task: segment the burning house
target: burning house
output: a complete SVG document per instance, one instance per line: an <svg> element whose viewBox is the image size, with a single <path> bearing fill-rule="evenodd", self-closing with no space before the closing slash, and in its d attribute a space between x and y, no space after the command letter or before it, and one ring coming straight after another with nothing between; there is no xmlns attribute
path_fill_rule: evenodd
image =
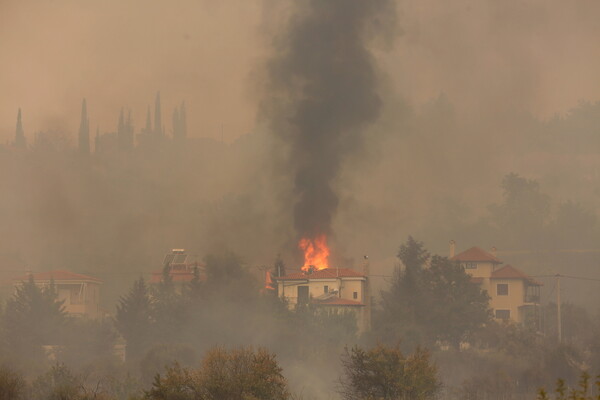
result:
<svg viewBox="0 0 600 400"><path fill-rule="evenodd" d="M277 292L279 297L285 299L290 308L295 308L299 306L312 306L327 309L334 309L340 311L349 311L355 313L359 332L370 330L370 308L371 303L369 290L368 267L364 274L348 268L327 268L319 270L311 268L305 271L289 274L285 276L274 278L277 285Z"/></svg>

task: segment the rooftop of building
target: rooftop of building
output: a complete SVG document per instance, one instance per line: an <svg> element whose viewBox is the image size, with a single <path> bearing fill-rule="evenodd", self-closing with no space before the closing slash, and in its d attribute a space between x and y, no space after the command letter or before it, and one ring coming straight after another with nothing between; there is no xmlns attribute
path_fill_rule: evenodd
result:
<svg viewBox="0 0 600 400"><path fill-rule="evenodd" d="M453 260L463 262L490 262L496 264L501 264L502 262L496 257L490 253L476 246L462 252L450 258Z"/></svg>
<svg viewBox="0 0 600 400"><path fill-rule="evenodd" d="M14 283L20 282L24 282L29 280L31 276L35 282L47 282L51 281L60 282L68 281L73 282L87 282L100 283L104 282L100 279L92 276L76 273L70 271L64 270L52 270L54 271L49 271L34 273L30 273L13 279Z"/></svg>
<svg viewBox="0 0 600 400"><path fill-rule="evenodd" d="M293 273L280 277L274 277L274 279L279 280L299 280L322 279L350 278L365 278L365 275L352 269L348 268L325 268L327 269L313 271L312 273L304 272L305 271Z"/></svg>
<svg viewBox="0 0 600 400"><path fill-rule="evenodd" d="M537 286L542 286L543 284L533 279L533 278L512 266L510 265L506 265L492 272L491 277L493 279L519 279L526 280L529 284Z"/></svg>

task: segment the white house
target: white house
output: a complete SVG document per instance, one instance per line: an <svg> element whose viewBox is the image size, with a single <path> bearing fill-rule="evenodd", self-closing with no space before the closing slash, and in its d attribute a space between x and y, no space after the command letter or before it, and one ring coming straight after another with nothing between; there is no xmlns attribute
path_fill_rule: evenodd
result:
<svg viewBox="0 0 600 400"><path fill-rule="evenodd" d="M370 328L370 308L371 303L369 289L368 275L346 268L327 268L327 269L293 273L285 276L274 278L277 283L278 296L286 300L290 308L294 308L300 305L311 305L328 309L344 310L354 312L357 318L358 329L362 333Z"/></svg>

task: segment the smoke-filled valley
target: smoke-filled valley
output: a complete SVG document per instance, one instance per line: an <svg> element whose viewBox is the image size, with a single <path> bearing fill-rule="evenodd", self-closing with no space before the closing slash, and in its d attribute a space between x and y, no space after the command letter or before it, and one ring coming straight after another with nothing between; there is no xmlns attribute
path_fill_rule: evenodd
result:
<svg viewBox="0 0 600 400"><path fill-rule="evenodd" d="M453 6L435 1L362 0L226 2L105 1L101 6L60 0L51 8L43 4L8 2L0 4L0 38L12 62L0 66L0 189L0 398L65 399L368 399L530 399L543 387L551 391L562 377L571 391L583 374L600 375L600 157L600 96L595 3L457 1ZM371 360L396 378L376 383L359 379L370 371L359 360ZM31 55L39 53L48 66L41 69Z"/></svg>

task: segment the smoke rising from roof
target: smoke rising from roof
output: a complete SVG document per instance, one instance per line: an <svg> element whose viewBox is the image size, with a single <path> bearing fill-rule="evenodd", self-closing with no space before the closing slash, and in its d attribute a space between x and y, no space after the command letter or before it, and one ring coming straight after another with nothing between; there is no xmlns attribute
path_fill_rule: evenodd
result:
<svg viewBox="0 0 600 400"><path fill-rule="evenodd" d="M273 132L288 146L287 169L293 177L294 223L297 233L302 237L312 237L331 233L332 220L339 203L335 183L345 158L361 149L367 127L379 117L382 103L378 90L378 79L374 58L367 45L375 38L393 33L394 23L386 17L394 14L394 2L387 0L366 1L358 0L338 0L325 2L313 0L299 4L283 35L276 40L275 52L269 64L269 91L266 108Z"/></svg>

